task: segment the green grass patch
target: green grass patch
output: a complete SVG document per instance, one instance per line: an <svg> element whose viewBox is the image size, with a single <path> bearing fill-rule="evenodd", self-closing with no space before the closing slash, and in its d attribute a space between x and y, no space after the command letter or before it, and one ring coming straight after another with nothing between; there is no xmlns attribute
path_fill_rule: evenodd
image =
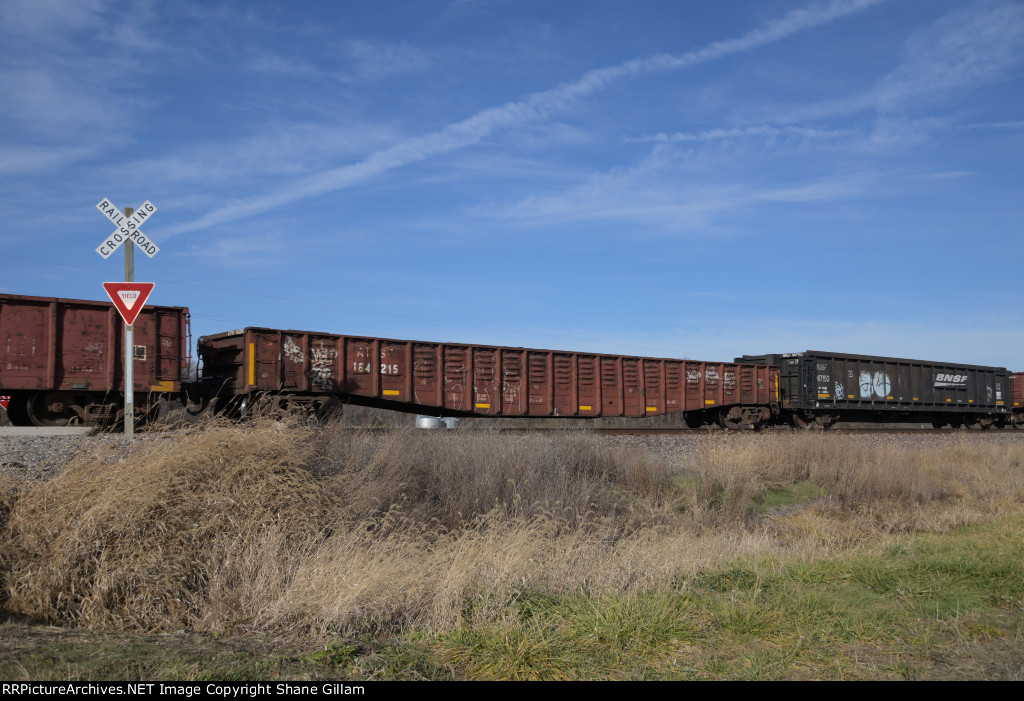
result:
<svg viewBox="0 0 1024 701"><path fill-rule="evenodd" d="M783 485L772 488L765 492L759 500L755 500L755 512L762 514L772 509L784 506L798 505L810 502L823 497L825 493L820 486L809 480L805 479L788 485Z"/></svg>

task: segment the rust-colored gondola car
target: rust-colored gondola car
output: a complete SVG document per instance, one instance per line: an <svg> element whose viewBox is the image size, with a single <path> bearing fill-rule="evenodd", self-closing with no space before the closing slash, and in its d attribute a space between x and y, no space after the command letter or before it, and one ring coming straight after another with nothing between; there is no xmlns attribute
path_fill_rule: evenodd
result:
<svg viewBox="0 0 1024 701"><path fill-rule="evenodd" d="M105 302L0 294L0 395L11 395L8 414L13 424L51 426L74 424L93 425L117 420L123 413L124 371L124 326L112 303ZM145 305L134 325L134 384L137 418L157 410L162 399L180 397L182 369L189 365L190 339L188 308Z"/></svg>
<svg viewBox="0 0 1024 701"><path fill-rule="evenodd" d="M778 411L778 370L764 364L718 363L533 349L371 338L262 328L249 328L199 338L204 377L223 402L231 402L237 412L259 399L288 404L329 405L338 401L402 410L466 416L539 417L637 417L684 412L691 426L712 421L731 427L767 424Z"/></svg>
<svg viewBox="0 0 1024 701"><path fill-rule="evenodd" d="M1010 378L1011 382L1012 418L1014 426L1019 427L1024 426L1024 373L1013 373Z"/></svg>

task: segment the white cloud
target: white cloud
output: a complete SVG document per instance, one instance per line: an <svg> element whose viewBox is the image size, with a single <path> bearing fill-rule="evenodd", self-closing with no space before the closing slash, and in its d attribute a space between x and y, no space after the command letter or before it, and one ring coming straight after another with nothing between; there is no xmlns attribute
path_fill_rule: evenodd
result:
<svg viewBox="0 0 1024 701"><path fill-rule="evenodd" d="M360 78L377 79L394 75L426 69L430 63L428 56L423 52L405 43L392 44L359 40L353 40L346 43L345 52L354 65L353 73Z"/></svg>
<svg viewBox="0 0 1024 701"><path fill-rule="evenodd" d="M66 32L89 30L94 30L102 26L101 14L109 3L105 0L5 0L0 5L0 33L28 37L35 41L57 41Z"/></svg>
<svg viewBox="0 0 1024 701"><path fill-rule="evenodd" d="M551 114L627 78L659 72L682 69L780 41L792 35L861 11L886 0L833 0L791 11L779 19L772 20L742 37L713 43L695 51L680 55L661 54L587 72L578 80L533 94L522 100L484 110L469 118L420 137L414 137L377 152L362 161L301 179L275 192L237 201L190 222L165 230L164 237L206 228L271 210L313 196L350 187L392 169L469 146L500 129L546 119Z"/></svg>
<svg viewBox="0 0 1024 701"><path fill-rule="evenodd" d="M100 150L96 148L68 147L40 147L6 148L0 147L0 175L14 175L40 172L68 166L72 164L95 156Z"/></svg>
<svg viewBox="0 0 1024 701"><path fill-rule="evenodd" d="M875 177L867 173L833 176L812 182L776 186L727 184L713 184L702 175L694 176L678 171L672 158L659 151L634 168L592 175L585 183L555 194L528 197L511 205L486 205L475 208L472 212L478 216L552 224L576 221L601 221L616 220L649 227L656 233L705 230L714 225L717 219L735 216L762 203L775 202L797 203L835 201L851 198L865 191Z"/></svg>
<svg viewBox="0 0 1024 701"><path fill-rule="evenodd" d="M776 127L769 125L759 125L750 127L723 129L722 128L692 133L660 133L648 136L627 138L626 142L637 143L657 142L664 143L706 142L751 137L779 137L794 136L804 138L829 138L846 137L854 132L847 130L830 130L790 126Z"/></svg>
<svg viewBox="0 0 1024 701"><path fill-rule="evenodd" d="M118 165L117 172L132 179L154 183L183 182L213 186L229 180L235 187L241 182L268 175L300 175L322 167L335 159L361 154L397 138L395 131L384 126L356 123L344 127L287 123L248 137L176 151L172 156L142 160L128 166Z"/></svg>
<svg viewBox="0 0 1024 701"><path fill-rule="evenodd" d="M801 107L777 116L775 122L803 122L873 110L881 116L880 129L890 128L894 121L919 108L923 104L1003 79L1024 61L1024 4L1017 2L999 4L983 1L950 12L932 24L913 33L903 46L903 57L899 65L875 83L871 89L858 95Z"/></svg>
<svg viewBox="0 0 1024 701"><path fill-rule="evenodd" d="M323 76L323 72L308 62L300 59L292 58L273 53L264 53L249 60L248 67L251 71L303 78L311 78Z"/></svg>
<svg viewBox="0 0 1024 701"><path fill-rule="evenodd" d="M87 131L115 130L124 126L127 121L123 110L119 109L121 102L113 97L83 89L81 83L56 79L48 69L34 68L30 69L11 69L0 71L0 93L4 96L0 103L0 116L16 121L25 130L49 136L63 136L70 132L76 137L83 137Z"/></svg>
<svg viewBox="0 0 1024 701"><path fill-rule="evenodd" d="M931 25L916 32L908 39L904 48L904 59L901 65L879 82L872 92L872 101L880 111L902 110L924 97L935 98L967 88L999 80L1020 63L1024 53L1024 5L1018 2L998 5L988 2L979 2L949 13Z"/></svg>
<svg viewBox="0 0 1024 701"><path fill-rule="evenodd" d="M246 235L235 238L219 238L215 240L206 240L190 246L187 251L177 254L181 256L201 259L205 265L229 268L267 269L271 270L276 269L295 253L295 248L286 240L292 235L273 234Z"/></svg>

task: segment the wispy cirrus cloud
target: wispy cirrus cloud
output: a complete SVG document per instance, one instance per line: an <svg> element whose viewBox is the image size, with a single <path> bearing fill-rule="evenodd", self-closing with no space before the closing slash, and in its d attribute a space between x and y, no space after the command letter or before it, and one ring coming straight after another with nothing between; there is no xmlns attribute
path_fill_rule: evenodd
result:
<svg viewBox="0 0 1024 701"><path fill-rule="evenodd" d="M490 203L471 208L474 216L544 225L556 225L571 222L596 222L617 221L638 226L655 235L691 231L705 231L715 227L720 221L737 217L756 207L777 203L801 203L830 202L853 198L870 189L879 175L866 171L822 175L816 179L785 183L769 176L751 175L744 179L713 177L717 164L704 162L692 167L687 153L672 146L659 145L637 164L629 168L617 168L589 175L584 182L550 194L528 196L510 204Z"/></svg>
<svg viewBox="0 0 1024 701"><path fill-rule="evenodd" d="M102 14L110 3L106 0L5 0L0 6L0 34L17 35L36 41L57 41L66 31L97 30L102 26Z"/></svg>
<svg viewBox="0 0 1024 701"><path fill-rule="evenodd" d="M355 122L343 128L305 123L284 123L263 129L258 133L210 145L206 144L176 151L173 155L137 161L128 165L116 165L117 171L132 179L161 184L183 182L212 187L228 179L235 185L267 176L302 175L339 158L363 154L401 137L395 130L386 126Z"/></svg>
<svg viewBox="0 0 1024 701"><path fill-rule="evenodd" d="M260 73L267 73L299 78L316 78L324 76L324 71L320 68L305 60L297 58L284 56L270 52L265 52L250 59L246 65L249 70Z"/></svg>
<svg viewBox="0 0 1024 701"><path fill-rule="evenodd" d="M36 173L68 166L72 164L94 156L103 149L94 146L92 147L40 147L0 148L0 175L6 176L19 174Z"/></svg>
<svg viewBox="0 0 1024 701"><path fill-rule="evenodd" d="M752 137L781 137L794 136L804 138L832 138L849 136L852 132L848 130L832 130L790 126L777 127L769 125L759 125L747 127L726 129L722 128L700 132L682 133L661 133L639 137L627 137L626 141L632 143L670 143L705 142Z"/></svg>
<svg viewBox="0 0 1024 701"><path fill-rule="evenodd" d="M376 152L359 162L305 177L277 191L240 200L188 222L161 231L165 237L206 228L247 217L318 195L351 187L395 168L470 146L498 130L528 123L541 121L587 97L633 77L688 68L781 41L797 33L811 29L878 5L886 0L833 0L796 9L740 37L711 43L699 49L679 55L663 54L630 60L614 66L588 71L577 80L535 93L523 99L484 110L470 117L423 136L410 138Z"/></svg>
<svg viewBox="0 0 1024 701"><path fill-rule="evenodd" d="M914 32L905 43L900 64L880 79L867 91L853 96L804 106L778 114L772 121L789 123L813 121L871 110L882 118L899 117L914 110L924 102L939 100L960 92L993 83L1009 76L1024 60L1024 3L996 4L982 0L950 12L928 26Z"/></svg>
<svg viewBox="0 0 1024 701"><path fill-rule="evenodd" d="M426 70L433 62L427 53L408 44L398 43L375 42L364 40L350 40L344 42L327 57L323 57L317 64L304 59L268 51L253 57L246 64L248 69L255 72L281 75L304 79L330 80L351 83L362 81L374 81L398 75Z"/></svg>
<svg viewBox="0 0 1024 701"><path fill-rule="evenodd" d="M344 46L344 51L353 67L345 72L346 77L374 80L394 75L425 70L431 65L431 59L424 51L405 43L387 43L362 40L350 40Z"/></svg>

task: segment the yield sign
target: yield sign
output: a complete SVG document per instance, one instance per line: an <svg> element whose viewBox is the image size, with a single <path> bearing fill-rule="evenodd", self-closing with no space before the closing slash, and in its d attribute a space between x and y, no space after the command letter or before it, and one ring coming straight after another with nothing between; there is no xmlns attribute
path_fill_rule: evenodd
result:
<svg viewBox="0 0 1024 701"><path fill-rule="evenodd" d="M156 284L147 282L104 282L103 286L127 326L132 326L142 309L148 297Z"/></svg>

